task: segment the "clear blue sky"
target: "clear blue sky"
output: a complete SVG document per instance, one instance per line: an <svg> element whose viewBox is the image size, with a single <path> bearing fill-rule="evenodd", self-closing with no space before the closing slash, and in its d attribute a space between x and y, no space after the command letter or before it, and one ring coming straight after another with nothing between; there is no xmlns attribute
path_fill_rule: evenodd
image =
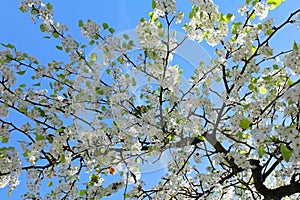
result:
<svg viewBox="0 0 300 200"><path fill-rule="evenodd" d="M142 17L147 17L148 13L151 9L151 0L142 1L140 0L113 0L105 1L89 0L84 2L79 0L67 0L63 1L55 0L50 0L54 7L54 12L56 20L63 24L67 24L70 28L71 32L76 36L75 38L80 39L80 32L77 25L79 19L85 20L92 19L100 23L107 22L119 32L134 28L138 20ZM0 37L0 41L4 43L11 43L21 50L33 55L46 62L53 59L61 59L64 55L57 51L54 44L57 44L51 40L47 40L43 39L44 34L39 31L39 27L32 23L29 16L18 11L19 0L9 0L1 3L1 7L0 18L1 22ZM272 16L275 20L279 20L288 13L296 9L299 4L299 0L287 0L282 4L282 8L273 12ZM220 5L221 11L233 11L237 6L241 5L242 0L216 0L215 2ZM186 11L190 6L190 2L187 0L178 2L179 7ZM293 32L287 31L290 35ZM282 40L279 45L283 44ZM282 35L286 35L286 33L282 33Z"/></svg>
<svg viewBox="0 0 300 200"><path fill-rule="evenodd" d="M89 0L85 1L79 0L51 0L54 10L55 19L61 23L69 26L71 32L77 39L81 40L80 31L77 25L79 19L85 20L92 19L100 23L107 22L111 26L115 28L117 32L120 32L134 28L141 17L147 17L150 10L151 12L151 0L108 0L104 1L94 0ZM1 2L0 15L1 28L0 31L0 42L5 43L12 43L20 50L38 58L41 62L46 63L52 60L64 60L67 56L57 50L55 46L59 41L43 39L44 33L39 32L39 26L31 22L29 15L23 13L18 9L19 5L19 0L7 0ZM280 9L271 13L271 17L275 18L275 21L279 22L286 18L288 13L300 7L299 0L286 0ZM296 35L294 26L286 29L278 36L279 40L276 41L276 46L281 47L285 50L291 46L293 39L298 38L298 43L300 39L299 31ZM216 0L215 2L220 5L221 11L232 12L244 1L240 0ZM179 7L186 12L190 6L189 0L178 0ZM0 199L7 199L7 189L0 189ZM11 199L15 200L20 199L19 189L12 193ZM24 187L24 180L19 187Z"/></svg>

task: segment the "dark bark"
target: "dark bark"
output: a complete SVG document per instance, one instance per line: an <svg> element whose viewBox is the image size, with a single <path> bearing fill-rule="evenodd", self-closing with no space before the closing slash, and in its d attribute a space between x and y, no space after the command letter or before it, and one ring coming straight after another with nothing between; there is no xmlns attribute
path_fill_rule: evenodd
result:
<svg viewBox="0 0 300 200"><path fill-rule="evenodd" d="M265 179L263 174L262 173L262 166L260 166L260 164L258 160L256 160L252 159L251 161L250 159L250 164L253 166L252 171L252 173L256 190L262 195L263 195L265 200L279 200L283 197L291 195L300 192L300 182L298 182L292 181L290 184L279 187L272 189L267 188L264 184Z"/></svg>

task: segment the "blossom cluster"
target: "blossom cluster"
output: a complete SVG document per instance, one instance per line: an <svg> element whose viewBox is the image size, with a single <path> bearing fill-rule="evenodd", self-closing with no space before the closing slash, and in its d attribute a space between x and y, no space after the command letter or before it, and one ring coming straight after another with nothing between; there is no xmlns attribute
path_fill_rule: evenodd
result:
<svg viewBox="0 0 300 200"><path fill-rule="evenodd" d="M8 186L10 190L12 190L16 188L19 184L20 183L19 178L21 171L22 164L21 160L19 156L19 152L15 149L12 147L4 148L6 147L2 148L1 147L0 154L0 169L2 176L1 174L0 181L0 188L4 188L4 187Z"/></svg>
<svg viewBox="0 0 300 200"><path fill-rule="evenodd" d="M294 43L293 51L284 58L284 62L285 66L289 67L293 72L293 73L298 74L300 73L300 45L296 43Z"/></svg>
<svg viewBox="0 0 300 200"><path fill-rule="evenodd" d="M154 4L154 13L158 16L163 17L168 14L174 14L176 11L176 2L173 0L154 0L152 4Z"/></svg>
<svg viewBox="0 0 300 200"><path fill-rule="evenodd" d="M44 24L48 26L54 25L53 24L53 16L52 5L48 3L49 4L45 4L43 1L39 0L23 0L25 1L21 1L20 10L23 12L27 12L31 11L31 18L35 23L36 19L42 19Z"/></svg>
<svg viewBox="0 0 300 200"><path fill-rule="evenodd" d="M99 34L100 26L100 25L95 22L91 20L88 20L87 23L86 23L82 25L82 29L81 31L83 36L90 39L97 38Z"/></svg>
<svg viewBox="0 0 300 200"><path fill-rule="evenodd" d="M138 37L139 41L139 45L143 48L148 50L154 50L158 49L162 52L165 52L166 50L166 46L163 44L162 39L162 38L165 34L165 30L156 26L156 24L152 22L142 21L137 25L136 30Z"/></svg>
<svg viewBox="0 0 300 200"><path fill-rule="evenodd" d="M194 40L198 40L200 43L204 39L212 46L216 45L227 36L228 28L227 21L231 21L234 17L233 15L228 15L225 21L219 21L220 13L216 4L211 0L203 1L205 0L196 0L191 2L195 3L194 4L192 12L190 14L190 21L184 28L187 32L190 39Z"/></svg>

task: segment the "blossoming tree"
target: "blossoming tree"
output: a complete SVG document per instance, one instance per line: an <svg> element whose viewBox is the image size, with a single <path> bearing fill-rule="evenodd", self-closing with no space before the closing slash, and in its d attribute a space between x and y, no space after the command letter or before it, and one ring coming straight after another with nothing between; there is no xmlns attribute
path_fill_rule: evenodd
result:
<svg viewBox="0 0 300 200"><path fill-rule="evenodd" d="M246 0L238 10L240 17L229 13L221 13L214 0L191 0L192 6L189 13L181 13L174 0L152 0L153 12L138 22L136 28L137 42L124 33L120 38L108 23L99 24L91 20L78 22L83 37L87 39L87 44L81 44L74 39L66 26L59 23L54 18L52 4L38 0L21 0L20 11L28 13L48 39L57 40L60 44L56 46L57 50L69 56L69 62L54 61L44 64L34 57L18 50L13 44L2 44L0 55L0 124L1 128L0 169L0 187L8 187L10 192L18 186L20 173L27 173L27 193L23 194L23 199L99 199L122 190L123 198L154 199L296 199L300 197L300 78L300 45L297 41L288 49L274 49L272 39L287 26L300 27L300 9L296 7L294 12L286 14L286 19L277 24L267 15L281 4L282 0ZM200 62L188 78L184 73L189 70L183 65L174 62L173 57L179 47L189 40L210 45L216 51L209 63ZM149 186L140 174L139 163L147 162L147 156L157 156L159 161L164 152L170 152L166 172L155 185ZM185 36L179 40L174 27L180 25ZM97 47L101 54L93 53L87 54L85 49L91 46ZM130 88L140 85L140 93L133 92ZM22 138L11 145L7 145L15 137ZM189 84L183 88L183 78L188 79ZM44 184L48 186L47 192L40 192ZM213 94L219 99L214 101L209 97ZM217 89L213 89L212 84L222 85ZM138 53L129 53L138 46ZM145 78L142 84L137 74Z"/></svg>

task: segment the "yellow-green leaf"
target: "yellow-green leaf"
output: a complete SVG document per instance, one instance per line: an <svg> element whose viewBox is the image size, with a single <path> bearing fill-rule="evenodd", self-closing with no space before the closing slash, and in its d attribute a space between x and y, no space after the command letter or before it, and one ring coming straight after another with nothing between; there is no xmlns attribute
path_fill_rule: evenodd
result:
<svg viewBox="0 0 300 200"><path fill-rule="evenodd" d="M286 162L289 162L293 152L293 150L288 149L286 145L285 144L281 144L280 146L280 150L283 158Z"/></svg>
<svg viewBox="0 0 300 200"><path fill-rule="evenodd" d="M242 119L241 121L240 119L240 127L243 129L248 129L250 126L250 121L246 119Z"/></svg>
<svg viewBox="0 0 300 200"><path fill-rule="evenodd" d="M36 137L36 141L40 141L45 140L45 137L42 135L37 134Z"/></svg>
<svg viewBox="0 0 300 200"><path fill-rule="evenodd" d="M262 94L266 94L267 90L264 86L260 86L262 87L259 87L259 93Z"/></svg>
<svg viewBox="0 0 300 200"><path fill-rule="evenodd" d="M267 4L271 5L270 6L270 10L272 10L279 6L281 3L285 1L286 0L267 0Z"/></svg>
<svg viewBox="0 0 300 200"><path fill-rule="evenodd" d="M299 48L297 43L294 41L293 48L294 51L298 51Z"/></svg>
<svg viewBox="0 0 300 200"><path fill-rule="evenodd" d="M80 190L79 194L81 195L79 196L84 196L86 194L86 190Z"/></svg>
<svg viewBox="0 0 300 200"><path fill-rule="evenodd" d="M96 61L97 59L97 54L96 53L92 53L90 57L91 57L91 61Z"/></svg>
<svg viewBox="0 0 300 200"><path fill-rule="evenodd" d="M261 159L262 157L263 156L265 152L264 148L264 144L262 143L261 143L258 150L258 154Z"/></svg>

